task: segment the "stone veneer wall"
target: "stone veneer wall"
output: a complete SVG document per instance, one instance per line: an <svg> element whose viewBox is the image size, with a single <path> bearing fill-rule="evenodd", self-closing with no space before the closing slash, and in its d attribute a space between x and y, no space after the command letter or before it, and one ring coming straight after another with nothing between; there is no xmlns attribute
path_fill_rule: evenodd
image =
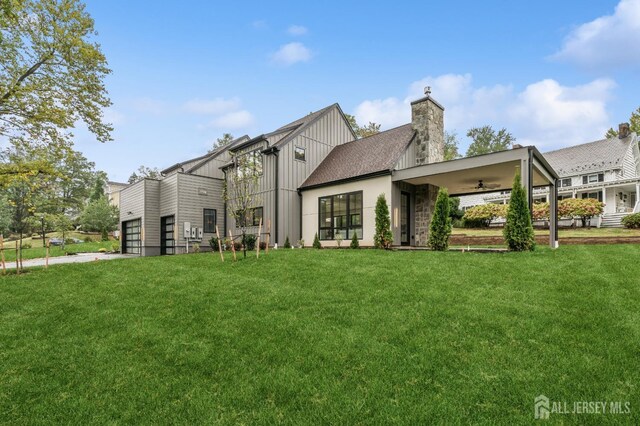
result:
<svg viewBox="0 0 640 426"><path fill-rule="evenodd" d="M444 157L444 110L428 97L412 104L412 126L417 134L415 143L416 165L420 165L443 161ZM428 241L429 229L437 197L438 187L427 184L415 186L415 246L426 246Z"/></svg>
<svg viewBox="0 0 640 426"><path fill-rule="evenodd" d="M430 225L437 197L438 187L429 184L415 185L415 245L419 247L427 245Z"/></svg>

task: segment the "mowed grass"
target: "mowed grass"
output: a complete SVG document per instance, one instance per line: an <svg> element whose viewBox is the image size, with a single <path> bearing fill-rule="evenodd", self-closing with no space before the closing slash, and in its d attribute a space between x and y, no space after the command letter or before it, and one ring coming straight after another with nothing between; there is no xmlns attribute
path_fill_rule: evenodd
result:
<svg viewBox="0 0 640 426"><path fill-rule="evenodd" d="M640 247L633 245L612 246L570 246L521 254L390 252L367 250L279 250L261 258L223 263L213 254L129 259L78 265L63 265L0 279L0 422L23 424L59 422L74 424L98 423L391 424L451 424L460 423L527 424L533 422L533 399L541 393L556 401L616 401L630 401L630 415L550 415L564 424L640 423L640 262Z"/></svg>

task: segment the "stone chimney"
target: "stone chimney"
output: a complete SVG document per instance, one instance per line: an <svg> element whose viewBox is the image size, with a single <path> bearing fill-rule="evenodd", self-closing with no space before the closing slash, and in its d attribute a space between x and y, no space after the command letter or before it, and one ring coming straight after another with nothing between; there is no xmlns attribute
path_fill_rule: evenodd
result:
<svg viewBox="0 0 640 426"><path fill-rule="evenodd" d="M412 115L412 127L416 133L415 146L415 151L416 165L420 165L443 161L444 157L444 108L430 97L431 91L429 86L425 90L426 96L411 103Z"/></svg>
<svg viewBox="0 0 640 426"><path fill-rule="evenodd" d="M623 139L629 136L630 132L630 127L629 123L620 123L619 126L618 137L621 139Z"/></svg>

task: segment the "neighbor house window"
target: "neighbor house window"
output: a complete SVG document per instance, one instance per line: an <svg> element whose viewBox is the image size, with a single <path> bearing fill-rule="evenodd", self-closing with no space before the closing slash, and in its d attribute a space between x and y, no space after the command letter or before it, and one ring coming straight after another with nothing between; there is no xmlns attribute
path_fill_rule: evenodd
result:
<svg viewBox="0 0 640 426"><path fill-rule="evenodd" d="M295 147L294 152L294 156L295 160L304 161L306 161L305 150L305 148L299 147Z"/></svg>
<svg viewBox="0 0 640 426"><path fill-rule="evenodd" d="M203 224L204 222L203 231L205 233L215 233L216 219L216 209L203 209Z"/></svg>
<svg viewBox="0 0 640 426"><path fill-rule="evenodd" d="M565 178L561 180L561 187L568 187L572 186L572 179L570 178Z"/></svg>
<svg viewBox="0 0 640 426"><path fill-rule="evenodd" d="M263 207L257 207L248 210L245 217L242 217L239 210L235 216L239 218L236 221L236 229L245 226L259 226L260 220L263 216Z"/></svg>
<svg viewBox="0 0 640 426"><path fill-rule="evenodd" d="M322 240L335 240L337 235L341 235L343 239L351 239L356 231L359 240L363 238L362 225L363 193L360 191L351 193L341 194L319 198L319 238Z"/></svg>
<svg viewBox="0 0 640 426"><path fill-rule="evenodd" d="M595 183L604 181L604 176L603 172L598 174L586 175L583 176L583 184Z"/></svg>
<svg viewBox="0 0 640 426"><path fill-rule="evenodd" d="M581 195L582 199L587 199L592 198L590 199L595 199L601 202L603 201L602 196L602 191L600 191L596 192L584 193Z"/></svg>

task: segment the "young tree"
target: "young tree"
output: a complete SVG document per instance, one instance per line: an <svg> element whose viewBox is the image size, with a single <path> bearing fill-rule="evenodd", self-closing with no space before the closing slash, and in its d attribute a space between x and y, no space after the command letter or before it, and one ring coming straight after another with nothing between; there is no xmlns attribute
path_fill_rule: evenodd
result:
<svg viewBox="0 0 640 426"><path fill-rule="evenodd" d="M314 237L314 241L313 242L312 247L316 249L321 249L322 247L321 243L318 236L318 233L316 233Z"/></svg>
<svg viewBox="0 0 640 426"><path fill-rule="evenodd" d="M457 134L455 131L450 133L446 131L444 133L444 160L447 161L463 157L459 154L459 142L457 138Z"/></svg>
<svg viewBox="0 0 640 426"><path fill-rule="evenodd" d="M353 249L360 249L358 237L356 230L355 232L354 230L353 235L350 245L350 248Z"/></svg>
<svg viewBox="0 0 640 426"><path fill-rule="evenodd" d="M212 149L207 152L212 152L219 148L227 145L234 140L234 138L232 134L228 133L224 133L221 137L216 139L216 140L213 144Z"/></svg>
<svg viewBox="0 0 640 426"><path fill-rule="evenodd" d="M259 197L257 192L259 184L259 177L262 173L262 165L261 154L253 152L252 153L236 154L233 155L233 168L227 170L223 195L226 203L229 215L233 217L237 226L241 229L242 237L242 241L245 241L248 224L248 218L255 208L259 203ZM244 248L243 253L246 259L246 245L243 243Z"/></svg>
<svg viewBox="0 0 640 426"><path fill-rule="evenodd" d="M497 132L497 134L491 126L487 125L482 127L470 128L466 135L473 140L466 153L466 157L501 151L508 149L517 140L504 128Z"/></svg>
<svg viewBox="0 0 640 426"><path fill-rule="evenodd" d="M375 210L375 225L374 244L376 248L381 248L386 249L390 248L393 242L393 238L390 227L390 217L388 205L384 194L380 194L377 199Z"/></svg>
<svg viewBox="0 0 640 426"><path fill-rule="evenodd" d="M80 221L82 228L86 231L90 231L101 232L103 240L108 240L108 232L113 231L118 223L119 217L119 213L118 208L110 204L106 197L102 197L102 198L89 203L83 211L80 217Z"/></svg>
<svg viewBox="0 0 640 426"><path fill-rule="evenodd" d="M449 197L448 192L446 188L440 188L435 205L434 212L430 225L430 230L428 240L428 244L433 250L442 251L446 251L448 248L449 238L451 234L452 227L451 223Z"/></svg>
<svg viewBox="0 0 640 426"><path fill-rule="evenodd" d="M521 183L521 178L519 172L514 179L510 202L507 213L506 221L503 232L505 239L510 250L515 251L531 251L535 249L535 240L533 228L531 220L531 213L528 206L527 196L524 188Z"/></svg>
<svg viewBox="0 0 640 426"><path fill-rule="evenodd" d="M155 179L161 179L161 174L158 168L151 168L141 165L137 170L137 171L132 173L128 180L128 184L133 184L146 178Z"/></svg>
<svg viewBox="0 0 640 426"><path fill-rule="evenodd" d="M104 83L105 77L111 72L99 45L94 40L94 22L79 0L31 0L11 1L3 0L0 10L0 135L10 140L22 138L33 143L56 144L70 139L68 130L74 128L77 122L83 122L99 141L103 142L111 140L112 125L104 122L103 109L111 105Z"/></svg>

